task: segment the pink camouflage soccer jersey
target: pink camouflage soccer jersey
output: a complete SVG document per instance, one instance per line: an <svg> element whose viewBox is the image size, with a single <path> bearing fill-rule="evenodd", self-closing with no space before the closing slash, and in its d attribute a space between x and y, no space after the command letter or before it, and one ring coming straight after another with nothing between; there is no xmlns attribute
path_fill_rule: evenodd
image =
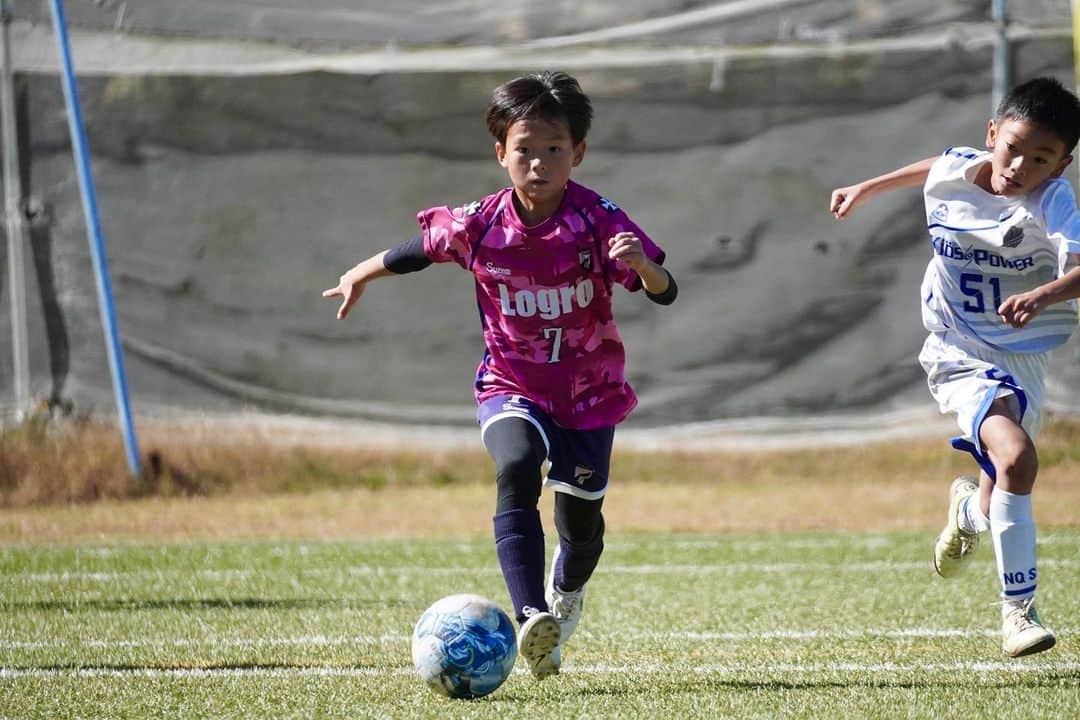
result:
<svg viewBox="0 0 1080 720"><path fill-rule="evenodd" d="M641 240L646 256L661 265L666 254L613 203L584 186L570 181L558 212L537 226L526 227L515 212L512 187L461 208L435 207L418 213L426 256L434 262L455 262L475 275L486 351L477 372L475 388L478 403L499 395L520 395L540 406L562 427L585 430L616 425L632 411L638 401L624 374L625 351L612 314L612 288L617 282L633 292L641 287L641 278L627 265L608 258L608 239L622 231L634 232Z"/></svg>

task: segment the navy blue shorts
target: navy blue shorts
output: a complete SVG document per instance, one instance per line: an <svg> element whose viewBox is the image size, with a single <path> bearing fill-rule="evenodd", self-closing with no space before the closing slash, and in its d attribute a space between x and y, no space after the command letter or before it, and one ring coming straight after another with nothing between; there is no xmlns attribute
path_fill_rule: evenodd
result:
<svg viewBox="0 0 1080 720"><path fill-rule="evenodd" d="M607 486L614 432L614 427L586 430L572 430L557 425L545 411L527 399L516 395L492 397L478 406L477 415L482 437L489 426L502 419L513 417L528 421L539 431L547 450L548 470L543 484L557 492L562 492L589 500L595 500L604 496Z"/></svg>

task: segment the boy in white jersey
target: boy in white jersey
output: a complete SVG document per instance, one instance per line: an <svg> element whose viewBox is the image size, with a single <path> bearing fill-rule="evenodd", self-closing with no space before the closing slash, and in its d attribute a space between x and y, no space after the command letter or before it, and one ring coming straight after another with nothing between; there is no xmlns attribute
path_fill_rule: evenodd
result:
<svg viewBox="0 0 1080 720"><path fill-rule="evenodd" d="M1017 86L1002 101L987 130L986 152L960 147L832 193L829 210L840 220L871 197L898 188L923 184L927 219L933 253L922 284L922 318L929 335L919 357L942 413L954 412L964 435L953 440L953 447L972 453L980 468L980 482L968 476L955 479L950 487L947 523L934 545L934 566L942 578L956 575L977 546L980 533L990 530L1002 589L1003 651L1013 658L1047 650L1055 645L1054 635L1041 624L1033 602L1036 585L1036 539L1030 500L1038 467L1034 439L1038 433L1049 350L1065 342L1077 325L1076 297L1080 297L1080 268L1065 269L1080 253L1080 218L1072 187L1062 177L1080 135L1080 101L1054 79L1039 78Z"/></svg>
<svg viewBox="0 0 1080 720"><path fill-rule="evenodd" d="M663 266L664 252L613 202L570 180L571 171L584 157L593 108L575 79L564 73L548 72L516 78L494 89L486 116L499 164L507 170L512 186L460 207L434 207L417 214L422 234L398 247L378 253L346 272L323 296L344 298L337 315L344 319L371 279L421 270L434 262L455 262L474 276L485 346L474 384L482 440L495 462L497 499L493 524L498 558L519 624L519 647L534 676L540 679L559 672L562 646L579 623L585 588L603 549L604 520L600 510L606 489L614 428L638 402L624 375L625 352L612 314L612 289L618 284L631 291L643 288L650 300L665 305L674 301L678 288ZM554 490L555 524L559 538L546 579L543 530L537 507L541 489L541 468L550 461L545 484Z"/></svg>

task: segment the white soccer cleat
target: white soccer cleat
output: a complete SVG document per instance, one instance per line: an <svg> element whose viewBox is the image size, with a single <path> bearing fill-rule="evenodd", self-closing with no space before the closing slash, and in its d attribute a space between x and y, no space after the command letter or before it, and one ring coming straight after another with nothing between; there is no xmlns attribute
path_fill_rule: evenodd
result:
<svg viewBox="0 0 1080 720"><path fill-rule="evenodd" d="M934 568L940 576L947 578L957 576L966 566L965 561L973 555L979 544L979 537L977 533L968 533L959 527L958 513L961 503L978 492L979 488L977 480L968 476L960 476L951 483L949 494L950 498L947 522L944 528L937 538L934 549Z"/></svg>
<svg viewBox="0 0 1080 720"><path fill-rule="evenodd" d="M1042 625L1034 606L1033 599L1029 599L1019 603L1009 603L1013 607L1003 618L1003 652L1010 657L1019 657L1049 650L1056 644L1056 637Z"/></svg>
<svg viewBox="0 0 1080 720"><path fill-rule="evenodd" d="M556 545L546 586L546 599L551 612L558 622L560 629L560 644L565 643L575 630L579 623L583 608L583 600L585 592L585 585L575 591L567 592L559 590L554 582L555 568L561 552L561 546Z"/></svg>
<svg viewBox="0 0 1080 720"><path fill-rule="evenodd" d="M518 632L518 645L519 653L526 661L533 676L539 680L558 673L561 665L561 653L559 647L560 627L553 613L539 611L532 608L526 608L528 618Z"/></svg>

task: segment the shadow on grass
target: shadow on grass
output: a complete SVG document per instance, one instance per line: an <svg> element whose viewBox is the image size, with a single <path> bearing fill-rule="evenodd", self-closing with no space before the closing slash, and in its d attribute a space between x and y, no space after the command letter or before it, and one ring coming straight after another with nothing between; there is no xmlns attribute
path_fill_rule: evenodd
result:
<svg viewBox="0 0 1080 720"><path fill-rule="evenodd" d="M293 610L302 609L396 607L411 605L406 600L381 598L377 600L330 598L285 598L277 599L255 598L203 598L199 599L114 599L10 601L0 603L0 609L10 612L27 611L66 612L110 612L140 610L264 610Z"/></svg>
<svg viewBox="0 0 1080 720"><path fill-rule="evenodd" d="M1052 668L1044 670L1032 668L1022 672L985 676L958 675L947 679L934 674L918 679L908 677L847 679L809 678L797 680L763 679L759 680L731 678L727 679L681 677L665 682L643 682L630 686L620 683L616 685L591 684L587 687L562 689L559 694L564 698L596 699L646 697L654 699L659 695L667 694L674 698L688 694L714 694L718 692L785 692L814 691L826 689L845 690L933 690L945 687L970 688L974 685L981 689L1036 688L1055 688L1059 689L1080 688L1080 671ZM508 688L490 697L497 700L526 703L536 701L535 696L521 688Z"/></svg>
<svg viewBox="0 0 1080 720"><path fill-rule="evenodd" d="M632 687L595 686L566 691L565 695L575 695L583 698L628 697L645 694L652 696L665 692L676 694L723 691L789 691L831 689L938 689L942 687L971 687L974 682L981 688L1009 688L1016 687L1039 688L1080 688L1080 672L1052 668L1041 670L1033 668L1024 672L1009 673L1004 677L992 675L975 677L959 675L953 678L946 678L936 675L920 679L904 678L872 678L841 680L831 679L771 680L709 679L681 679L666 685L655 683Z"/></svg>

